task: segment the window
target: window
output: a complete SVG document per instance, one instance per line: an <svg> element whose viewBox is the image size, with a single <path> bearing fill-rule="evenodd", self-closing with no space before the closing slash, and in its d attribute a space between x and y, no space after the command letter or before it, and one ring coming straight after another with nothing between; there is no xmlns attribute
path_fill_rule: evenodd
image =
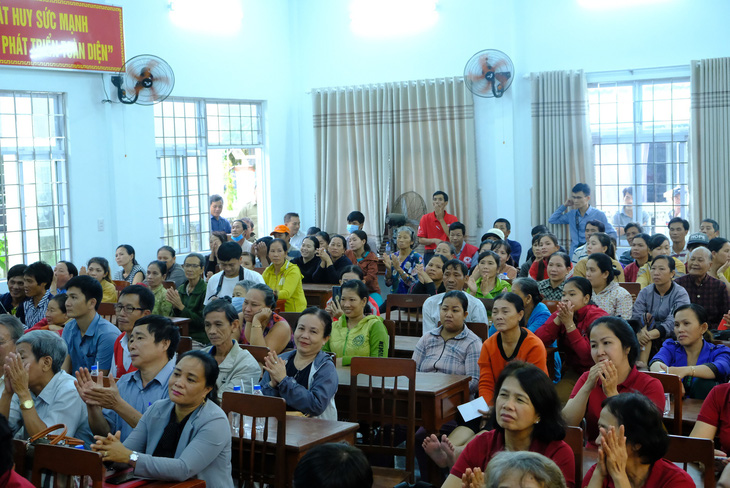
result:
<svg viewBox="0 0 730 488"><path fill-rule="evenodd" d="M222 216L229 219L237 216L241 211L257 213L261 173L256 171L263 159L263 141L261 117L261 103L174 98L170 98L155 106L155 126L157 157L160 168L162 215L162 241L180 252L195 252L209 249L208 236L210 229L208 197L212 194L223 194L226 202Z"/></svg>
<svg viewBox="0 0 730 488"><path fill-rule="evenodd" d="M62 93L51 93L0 91L0 278L5 278L8 268L14 265L42 260L53 266L59 260L68 258L70 250L66 153L66 128L64 99Z"/></svg>
<svg viewBox="0 0 730 488"><path fill-rule="evenodd" d="M686 219L688 215L688 141L690 110L690 77L666 77L666 78L588 83L590 121L594 153L596 184L594 195L595 205L603 210L617 229L630 221L636 221L644 225L646 233L668 233L667 222L676 215ZM620 245L628 245L622 237Z"/></svg>

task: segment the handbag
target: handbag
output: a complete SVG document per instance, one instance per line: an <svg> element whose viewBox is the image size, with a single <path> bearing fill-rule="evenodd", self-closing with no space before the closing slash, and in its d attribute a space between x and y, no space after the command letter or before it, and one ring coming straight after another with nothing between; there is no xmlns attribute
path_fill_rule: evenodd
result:
<svg viewBox="0 0 730 488"><path fill-rule="evenodd" d="M30 479L33 467L33 463L35 446L41 444L74 446L83 445L84 441L66 435L67 429L64 424L56 424L41 431L29 438L26 444L25 461L25 473L23 473L27 479ZM62 430L60 434L52 434L52 432Z"/></svg>

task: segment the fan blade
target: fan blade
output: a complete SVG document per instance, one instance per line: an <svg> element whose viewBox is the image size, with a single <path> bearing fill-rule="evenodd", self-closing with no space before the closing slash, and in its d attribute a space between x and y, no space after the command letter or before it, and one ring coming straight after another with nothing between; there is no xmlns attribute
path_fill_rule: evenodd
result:
<svg viewBox="0 0 730 488"><path fill-rule="evenodd" d="M485 55L479 57L479 64L483 74L485 74L489 71L491 70L489 66L488 59L488 55L485 54Z"/></svg>
<svg viewBox="0 0 730 488"><path fill-rule="evenodd" d="M485 78L483 74L478 74L480 75L475 74L471 74L467 77L473 82L481 82L485 80Z"/></svg>
<svg viewBox="0 0 730 488"><path fill-rule="evenodd" d="M158 99L158 94L155 88L154 87L150 87L149 90L149 97L147 97L151 100L155 100Z"/></svg>
<svg viewBox="0 0 730 488"><path fill-rule="evenodd" d="M500 60L499 60L492 66L492 70L496 71L500 68L504 66L507 66L507 61L503 59Z"/></svg>
<svg viewBox="0 0 730 488"><path fill-rule="evenodd" d="M496 78L501 84L506 85L509 81L511 78L511 73L507 72L502 72L500 73L495 73Z"/></svg>
<svg viewBox="0 0 730 488"><path fill-rule="evenodd" d="M153 81L154 79L154 83L169 83L170 81L168 77L166 76L161 75L159 76L154 76Z"/></svg>
<svg viewBox="0 0 730 488"><path fill-rule="evenodd" d="M155 59L151 59L144 69L145 69L149 72L152 72L158 66L159 62Z"/></svg>

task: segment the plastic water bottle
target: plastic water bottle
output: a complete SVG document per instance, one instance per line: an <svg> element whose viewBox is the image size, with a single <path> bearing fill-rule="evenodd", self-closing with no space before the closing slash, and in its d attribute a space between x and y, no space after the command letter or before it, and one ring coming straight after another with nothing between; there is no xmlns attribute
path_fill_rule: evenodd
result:
<svg viewBox="0 0 730 488"><path fill-rule="evenodd" d="M389 240L386 244L385 250L386 254L390 254L391 252L391 245Z"/></svg>
<svg viewBox="0 0 730 488"><path fill-rule="evenodd" d="M499 278L502 280L506 280L509 279L507 274L506 272L499 274Z"/></svg>
<svg viewBox="0 0 730 488"><path fill-rule="evenodd" d="M264 430L264 422L266 422L266 418L260 417L256 419L256 436L258 440L263 436ZM264 396L260 385L254 385L253 395Z"/></svg>
<svg viewBox="0 0 730 488"><path fill-rule="evenodd" d="M97 363L92 365L90 371L91 376L97 376L98 374L98 361Z"/></svg>
<svg viewBox="0 0 730 488"><path fill-rule="evenodd" d="M665 393L665 404L663 414L664 416L668 415L671 411L671 396L669 393Z"/></svg>
<svg viewBox="0 0 730 488"><path fill-rule="evenodd" d="M72 476L72 484L73 488L83 488L84 486L91 487L93 484L91 477L87 475L88 476ZM81 445L72 446L76 449L84 450L85 446L83 444ZM84 478L86 483L84 485Z"/></svg>
<svg viewBox="0 0 730 488"><path fill-rule="evenodd" d="M236 412L231 411L228 414L229 421L231 428L232 435L237 436L239 435L240 423L240 415ZM233 393L241 393L241 386L233 386Z"/></svg>

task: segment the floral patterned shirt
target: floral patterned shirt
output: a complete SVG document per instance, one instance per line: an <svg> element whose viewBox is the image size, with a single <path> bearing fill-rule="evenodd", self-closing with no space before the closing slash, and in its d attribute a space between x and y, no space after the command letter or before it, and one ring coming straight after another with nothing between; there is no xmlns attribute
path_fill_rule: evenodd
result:
<svg viewBox="0 0 730 488"><path fill-rule="evenodd" d="M409 289L418 280L416 269L416 265L423 264L423 259L421 255L415 252L411 251L407 257L403 261L400 265L400 267L407 275L406 279L402 279L397 269L393 268L390 276L391 292L401 294L407 294ZM399 256L399 252L397 251L392 255Z"/></svg>

